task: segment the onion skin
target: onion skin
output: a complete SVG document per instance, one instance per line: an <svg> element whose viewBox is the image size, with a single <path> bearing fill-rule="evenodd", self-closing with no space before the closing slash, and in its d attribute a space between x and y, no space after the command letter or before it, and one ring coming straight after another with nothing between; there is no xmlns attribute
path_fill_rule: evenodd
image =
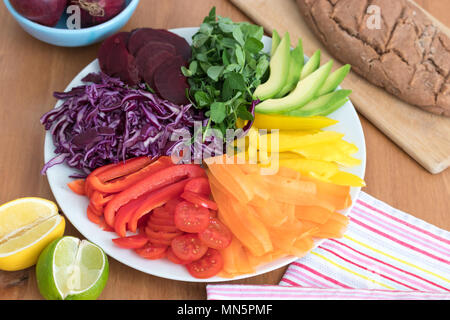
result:
<svg viewBox="0 0 450 320"><path fill-rule="evenodd" d="M67 4L67 0L10 0L11 4L18 13L30 20L35 22L46 26L53 27L56 25L62 15L65 8Z"/></svg>
<svg viewBox="0 0 450 320"><path fill-rule="evenodd" d="M111 19L120 13L126 6L126 0L71 0L71 5L76 5L80 7L81 17L81 27L84 28L94 26L102 23L107 21Z"/></svg>

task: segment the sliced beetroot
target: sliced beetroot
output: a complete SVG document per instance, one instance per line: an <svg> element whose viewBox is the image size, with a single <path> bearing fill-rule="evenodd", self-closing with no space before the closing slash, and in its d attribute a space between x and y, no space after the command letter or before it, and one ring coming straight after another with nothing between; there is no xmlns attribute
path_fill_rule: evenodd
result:
<svg viewBox="0 0 450 320"><path fill-rule="evenodd" d="M138 70L135 59L132 55L128 53L126 46L122 43L117 43L108 54L106 60L106 69L105 73L113 77L118 77L123 81L130 85L135 85L139 83L140 79L138 74Z"/></svg>
<svg viewBox="0 0 450 320"><path fill-rule="evenodd" d="M128 49L131 54L136 55L139 50L149 42L152 41L164 42L172 44L176 49L178 55L181 55L187 62L191 57L191 50L189 45L185 39L167 30L160 29L144 28L139 28L141 29L134 30L128 42Z"/></svg>
<svg viewBox="0 0 450 320"><path fill-rule="evenodd" d="M176 49L179 55L180 55L185 59L183 60L189 61L191 58L191 48L187 41L183 38L167 30L163 29L159 29L157 30L164 34L168 37L167 38L168 42L175 46Z"/></svg>
<svg viewBox="0 0 450 320"><path fill-rule="evenodd" d="M165 55L172 56L176 54L176 51L174 46L168 43L154 41L150 41L143 47L139 50L135 56L136 58L136 62L139 72L140 77L144 77L145 72L150 66L154 64L153 60L155 56L163 52Z"/></svg>
<svg viewBox="0 0 450 320"><path fill-rule="evenodd" d="M163 63L164 63L170 58L174 57L174 55L165 51L161 51L148 58L144 65L145 66L138 66L140 74L142 74L142 78L151 88L155 88L154 79L154 74L157 68Z"/></svg>
<svg viewBox="0 0 450 320"><path fill-rule="evenodd" d="M129 38L131 34L130 32L120 32L113 35L104 40L101 45L99 49L98 54L99 63L100 67L103 72L108 74L106 63L108 55L113 51L114 51L117 46L123 46L127 47Z"/></svg>
<svg viewBox="0 0 450 320"><path fill-rule="evenodd" d="M186 104L189 102L186 96L186 91L189 87L186 78L181 71L181 67L186 65L185 60L180 56L171 57L161 64L158 67L155 71L153 78L154 84L154 88L161 97L176 104Z"/></svg>

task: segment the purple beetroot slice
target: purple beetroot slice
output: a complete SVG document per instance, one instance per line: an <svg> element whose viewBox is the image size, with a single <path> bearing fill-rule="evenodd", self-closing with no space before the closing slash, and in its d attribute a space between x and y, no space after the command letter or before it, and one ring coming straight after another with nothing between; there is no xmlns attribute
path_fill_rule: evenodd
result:
<svg viewBox="0 0 450 320"><path fill-rule="evenodd" d="M123 44L112 47L113 50L109 53L107 57L106 66L107 74L111 76L120 78L121 80L130 85L135 85L141 81L138 75L138 71L134 57L128 53L126 48Z"/></svg>
<svg viewBox="0 0 450 320"><path fill-rule="evenodd" d="M155 85L155 89L162 98L179 105L186 104L189 102L186 96L186 91L189 87L185 77L181 71L181 67L187 64L181 56L176 56L168 59L158 67L155 71L153 78Z"/></svg>
<svg viewBox="0 0 450 320"><path fill-rule="evenodd" d="M175 46L164 42L160 42L152 41L147 43L144 47L141 48L135 56L136 58L136 64L138 68L140 77L144 77L145 71L150 63L152 63L153 57L163 51L167 55L172 56L176 54Z"/></svg>
<svg viewBox="0 0 450 320"><path fill-rule="evenodd" d="M130 34L129 32L119 32L109 37L103 41L99 49L98 54L99 63L100 67L103 72L108 74L106 63L109 53L116 49L114 48L119 45L125 45L125 47L127 47Z"/></svg>
<svg viewBox="0 0 450 320"><path fill-rule="evenodd" d="M147 42L152 41L156 41L169 43L173 45L176 49L177 53L183 57L187 62L191 57L191 50L189 45L185 39L167 30L161 29L143 28L134 31L130 37L128 44L128 49L131 54L136 55L140 48L142 48Z"/></svg>
<svg viewBox="0 0 450 320"><path fill-rule="evenodd" d="M156 70L161 64L165 62L170 58L174 57L175 56L165 51L160 51L150 58L149 58L145 64L145 65L144 69L138 69L143 73L142 77L148 84L151 88L155 88L154 79L154 74Z"/></svg>
<svg viewBox="0 0 450 320"><path fill-rule="evenodd" d="M158 29L161 33L166 34L170 43L175 46L179 55L181 55L188 62L191 58L192 53L191 52L191 48L187 41L182 37L179 36L174 33L164 29Z"/></svg>

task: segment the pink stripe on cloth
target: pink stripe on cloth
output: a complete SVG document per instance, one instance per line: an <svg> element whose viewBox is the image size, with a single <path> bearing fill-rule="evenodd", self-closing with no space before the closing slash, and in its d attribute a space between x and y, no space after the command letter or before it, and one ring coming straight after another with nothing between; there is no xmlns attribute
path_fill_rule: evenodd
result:
<svg viewBox="0 0 450 320"><path fill-rule="evenodd" d="M411 224L394 216L388 214L374 207L359 199L358 198L357 203L358 203L365 207L370 209L371 210L375 211L380 214L408 227L416 230L435 239L443 242L447 244L450 244L450 240L444 238L432 233L428 231Z"/></svg>
<svg viewBox="0 0 450 320"><path fill-rule="evenodd" d="M328 239L305 256L290 264L279 285L207 285L207 299L219 299L312 300L342 300L450 300L450 261L446 258L450 256L450 232L438 228L392 207L360 191L359 197L349 214L350 222L346 233L342 239Z"/></svg>
<svg viewBox="0 0 450 320"><path fill-rule="evenodd" d="M415 291L401 291L393 290L389 291L383 290L369 290L363 289L313 288L282 286L244 285L207 285L208 299L213 300L296 300L306 300L398 300L450 300L450 294Z"/></svg>

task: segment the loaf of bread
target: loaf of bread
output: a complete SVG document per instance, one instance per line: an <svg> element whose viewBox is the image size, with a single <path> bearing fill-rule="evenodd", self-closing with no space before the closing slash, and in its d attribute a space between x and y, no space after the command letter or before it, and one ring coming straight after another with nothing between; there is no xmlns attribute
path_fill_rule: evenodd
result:
<svg viewBox="0 0 450 320"><path fill-rule="evenodd" d="M433 113L450 117L450 40L447 34L419 7L407 0L296 0L300 10L309 25L331 53L342 62L351 64L353 70L375 85L382 87L390 93L411 104ZM379 13L379 22L377 27L375 18L373 14Z"/></svg>

